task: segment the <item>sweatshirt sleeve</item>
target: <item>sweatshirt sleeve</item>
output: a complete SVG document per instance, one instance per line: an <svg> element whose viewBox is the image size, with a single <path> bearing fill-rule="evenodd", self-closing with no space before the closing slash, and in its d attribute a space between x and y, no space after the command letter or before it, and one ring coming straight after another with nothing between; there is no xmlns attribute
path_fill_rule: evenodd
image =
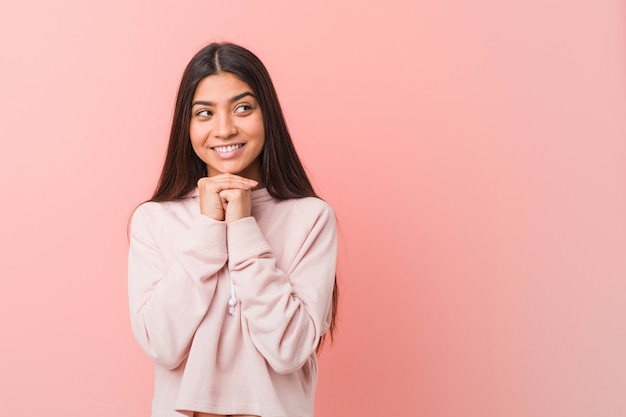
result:
<svg viewBox="0 0 626 417"><path fill-rule="evenodd" d="M131 221L130 242L128 268L129 301L133 334L143 349L154 362L169 369L175 369L186 357L190 343L196 330L207 311L216 288L216 274L225 264L227 259L226 244L226 228L225 224L201 215L195 219L190 231L180 246L174 260L167 265L158 243L171 245L171 242L156 242L152 229L158 221L164 221L156 215L146 215L144 204L136 210Z"/></svg>
<svg viewBox="0 0 626 417"><path fill-rule="evenodd" d="M315 351L321 336L328 329L336 267L337 246L335 217L330 207L321 201L323 209L313 216L307 215L303 219L307 224L307 230L300 242L293 242L300 245L297 255L286 272L277 268L275 256L253 217L241 219L228 225L227 237L231 277L235 283L243 317L246 321L252 343L277 373L289 373L300 369Z"/></svg>

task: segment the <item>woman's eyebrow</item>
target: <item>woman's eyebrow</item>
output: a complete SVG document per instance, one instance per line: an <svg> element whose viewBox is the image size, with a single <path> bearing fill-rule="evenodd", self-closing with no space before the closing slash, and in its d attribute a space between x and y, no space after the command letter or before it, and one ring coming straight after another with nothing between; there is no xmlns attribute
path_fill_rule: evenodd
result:
<svg viewBox="0 0 626 417"><path fill-rule="evenodd" d="M237 101L244 97L249 96L250 96L256 99L256 97L250 92L245 92L235 96L229 100L232 103Z"/></svg>
<svg viewBox="0 0 626 417"><path fill-rule="evenodd" d="M250 92L245 92L235 96L230 99L229 100L230 104L237 101L244 97L249 96L250 96L256 99L256 97ZM213 106L215 105L215 103L208 101L196 101L192 103L192 107L196 105Z"/></svg>

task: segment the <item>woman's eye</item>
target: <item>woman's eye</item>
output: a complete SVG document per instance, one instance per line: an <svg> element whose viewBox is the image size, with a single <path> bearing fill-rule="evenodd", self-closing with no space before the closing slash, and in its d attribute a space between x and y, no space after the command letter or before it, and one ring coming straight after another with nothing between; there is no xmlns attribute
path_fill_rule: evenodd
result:
<svg viewBox="0 0 626 417"><path fill-rule="evenodd" d="M201 110L197 112L196 111L196 115L202 117L207 117L211 115L212 113L208 110Z"/></svg>
<svg viewBox="0 0 626 417"><path fill-rule="evenodd" d="M235 113L243 113L253 109L253 108L251 105L247 104L241 104L235 108Z"/></svg>

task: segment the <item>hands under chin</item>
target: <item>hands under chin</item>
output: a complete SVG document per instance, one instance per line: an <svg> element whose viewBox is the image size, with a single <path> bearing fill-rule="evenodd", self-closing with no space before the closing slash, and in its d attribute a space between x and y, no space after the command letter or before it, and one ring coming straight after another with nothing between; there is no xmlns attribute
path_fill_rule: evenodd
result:
<svg viewBox="0 0 626 417"><path fill-rule="evenodd" d="M257 181L245 178L232 174L221 174L210 177L203 177L198 181L198 185L200 197L200 213L219 221L225 221L229 223L251 215L251 189L258 185Z"/></svg>

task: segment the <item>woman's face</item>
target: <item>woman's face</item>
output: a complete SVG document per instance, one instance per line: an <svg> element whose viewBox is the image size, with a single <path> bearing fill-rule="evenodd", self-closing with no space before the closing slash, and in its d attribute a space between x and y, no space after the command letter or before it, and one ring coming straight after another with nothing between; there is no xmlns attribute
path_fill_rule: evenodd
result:
<svg viewBox="0 0 626 417"><path fill-rule="evenodd" d="M231 73L221 73L209 76L201 80L196 89L192 102L192 110L190 126L190 136L192 147L200 159L207 164L208 177L223 173L235 174L261 182L260 161L259 156L263 148L265 139L262 112L250 86Z"/></svg>

